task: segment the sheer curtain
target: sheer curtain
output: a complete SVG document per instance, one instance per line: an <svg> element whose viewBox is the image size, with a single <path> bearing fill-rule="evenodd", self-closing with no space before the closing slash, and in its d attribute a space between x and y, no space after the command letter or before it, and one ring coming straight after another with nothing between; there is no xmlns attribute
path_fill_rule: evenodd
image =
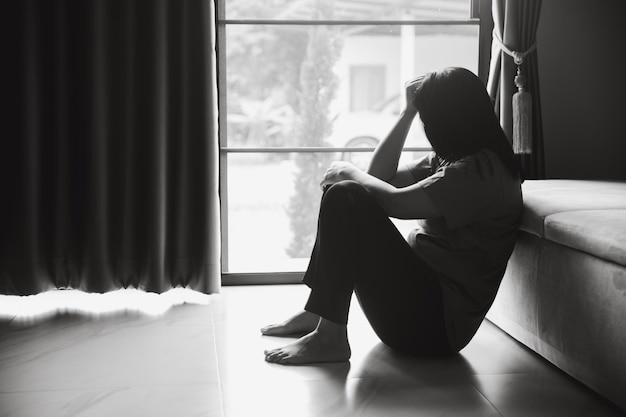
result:
<svg viewBox="0 0 626 417"><path fill-rule="evenodd" d="M489 77L487 87L491 96L495 101L496 111L499 116L503 129L511 140L513 127L512 97L517 90L514 81L517 71L517 66L512 57L505 53L497 38L510 50L520 52L528 51L536 43L536 33L539 21L542 0L492 0L492 9L494 24L494 41L492 45L492 50ZM527 89L530 93L532 98L532 111L531 115L532 125L532 153L520 155L521 162L529 179L540 179L545 177L543 138L537 54L535 48L525 56L521 65L522 73L527 77Z"/></svg>
<svg viewBox="0 0 626 417"><path fill-rule="evenodd" d="M179 285L209 293L219 291L220 271L216 72L214 34L214 6L212 0L11 0L3 5L5 17L10 16L18 28L9 39L5 68L11 72L3 81L7 93L2 100L10 106L0 145L0 294L32 294L56 287L68 287L96 292L131 287L160 292Z"/></svg>

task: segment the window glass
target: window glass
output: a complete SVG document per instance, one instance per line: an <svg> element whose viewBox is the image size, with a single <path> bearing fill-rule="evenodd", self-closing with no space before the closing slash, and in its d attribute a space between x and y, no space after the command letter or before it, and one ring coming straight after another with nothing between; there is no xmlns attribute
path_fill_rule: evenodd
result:
<svg viewBox="0 0 626 417"><path fill-rule="evenodd" d="M256 153L252 154L229 154L228 159L228 184L227 221L228 245L228 272L264 272L305 271L313 247L322 192L318 183L329 161L340 158L338 153L310 153L270 154ZM405 234L415 226L415 221L397 221L398 228ZM412 153L405 158L418 158L426 153Z"/></svg>
<svg viewBox="0 0 626 417"><path fill-rule="evenodd" d="M476 71L478 48L478 26L430 26L422 28L410 26L339 26L235 25L226 27L227 147L254 147L375 146L391 128L404 104L404 81L424 72L449 66L461 66ZM415 131L408 137L407 146L429 146L422 132Z"/></svg>
<svg viewBox="0 0 626 417"><path fill-rule="evenodd" d="M350 99L349 112L364 111L377 111L388 100L385 92L386 88L385 65L356 65L350 65L349 70L349 80L350 84L349 89Z"/></svg>
<svg viewBox="0 0 626 417"><path fill-rule="evenodd" d="M223 234L223 270L230 273L287 272L305 271L314 241L321 193L319 183L325 170L333 160L347 160L365 170L373 150L391 129L404 105L404 81L431 70L451 66L465 67L478 73L479 21L469 19L470 1L463 0L219 0L218 50L220 55L219 83L221 122L220 131ZM430 148L418 117L409 132L402 160L406 161L423 156ZM394 221L404 234L415 226L415 221Z"/></svg>

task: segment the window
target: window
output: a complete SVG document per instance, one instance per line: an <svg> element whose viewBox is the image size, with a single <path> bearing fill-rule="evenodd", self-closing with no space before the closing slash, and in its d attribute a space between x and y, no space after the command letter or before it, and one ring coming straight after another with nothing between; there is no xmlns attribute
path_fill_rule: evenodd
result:
<svg viewBox="0 0 626 417"><path fill-rule="evenodd" d="M386 69L384 65L354 65L350 67L349 82L350 105L349 110L352 112L359 111L376 110L378 103L383 102L386 98L385 89L386 91L385 74Z"/></svg>
<svg viewBox="0 0 626 417"><path fill-rule="evenodd" d="M221 185L224 283L272 281L277 282L299 279L306 267L314 241L321 191L318 185L323 172L332 160L349 159L358 166L365 167L373 149L391 128L404 104L403 82L421 73L448 66L464 66L480 75L483 28L479 16L479 0L437 0L417 1L395 0L217 0L218 25ZM429 145L419 123L415 123L409 135L403 158L413 159L429 151ZM412 227L412 223L397 222L401 231Z"/></svg>

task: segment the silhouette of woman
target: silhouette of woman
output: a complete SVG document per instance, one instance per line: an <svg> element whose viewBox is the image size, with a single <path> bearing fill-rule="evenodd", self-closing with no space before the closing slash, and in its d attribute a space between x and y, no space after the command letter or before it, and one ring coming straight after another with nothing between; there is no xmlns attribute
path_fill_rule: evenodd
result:
<svg viewBox="0 0 626 417"><path fill-rule="evenodd" d="M523 177L510 145L495 116L491 100L479 78L465 68L446 68L415 79L406 85L406 107L388 135L376 148L367 173L344 161L331 164L321 182L324 192L321 204L316 242L303 281L311 290L304 309L283 322L262 328L262 334L275 336L304 335L290 345L264 352L268 362L283 364L347 361L351 354L347 331L348 313L353 292L377 335L387 346L412 355L450 355L462 349L475 334L493 301L513 249L522 210L521 184ZM433 152L421 159L399 167L399 158L411 124L418 112ZM388 217L417 220L418 226L405 240Z"/></svg>

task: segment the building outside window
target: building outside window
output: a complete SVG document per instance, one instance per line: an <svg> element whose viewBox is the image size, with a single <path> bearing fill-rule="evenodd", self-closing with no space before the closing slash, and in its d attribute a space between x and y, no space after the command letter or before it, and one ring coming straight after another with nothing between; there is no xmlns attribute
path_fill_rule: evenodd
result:
<svg viewBox="0 0 626 417"><path fill-rule="evenodd" d="M449 66L463 66L479 74L479 51L481 28L477 2L466 0L287 0L256 1L251 0L217 0L218 27L221 181L224 282L297 280L305 269L314 241L321 192L319 183L323 173L332 160L348 160L365 169L373 149L391 128L404 104L404 81L429 71ZM407 160L419 157L431 150L417 118L408 138L403 158ZM414 221L396 221L398 227L404 234L414 226Z"/></svg>
<svg viewBox="0 0 626 417"><path fill-rule="evenodd" d="M350 65L349 77L350 87L349 85L350 101L349 112L373 110L377 110L380 104L388 99L386 92L386 79L385 75L386 69L386 65L357 65Z"/></svg>

